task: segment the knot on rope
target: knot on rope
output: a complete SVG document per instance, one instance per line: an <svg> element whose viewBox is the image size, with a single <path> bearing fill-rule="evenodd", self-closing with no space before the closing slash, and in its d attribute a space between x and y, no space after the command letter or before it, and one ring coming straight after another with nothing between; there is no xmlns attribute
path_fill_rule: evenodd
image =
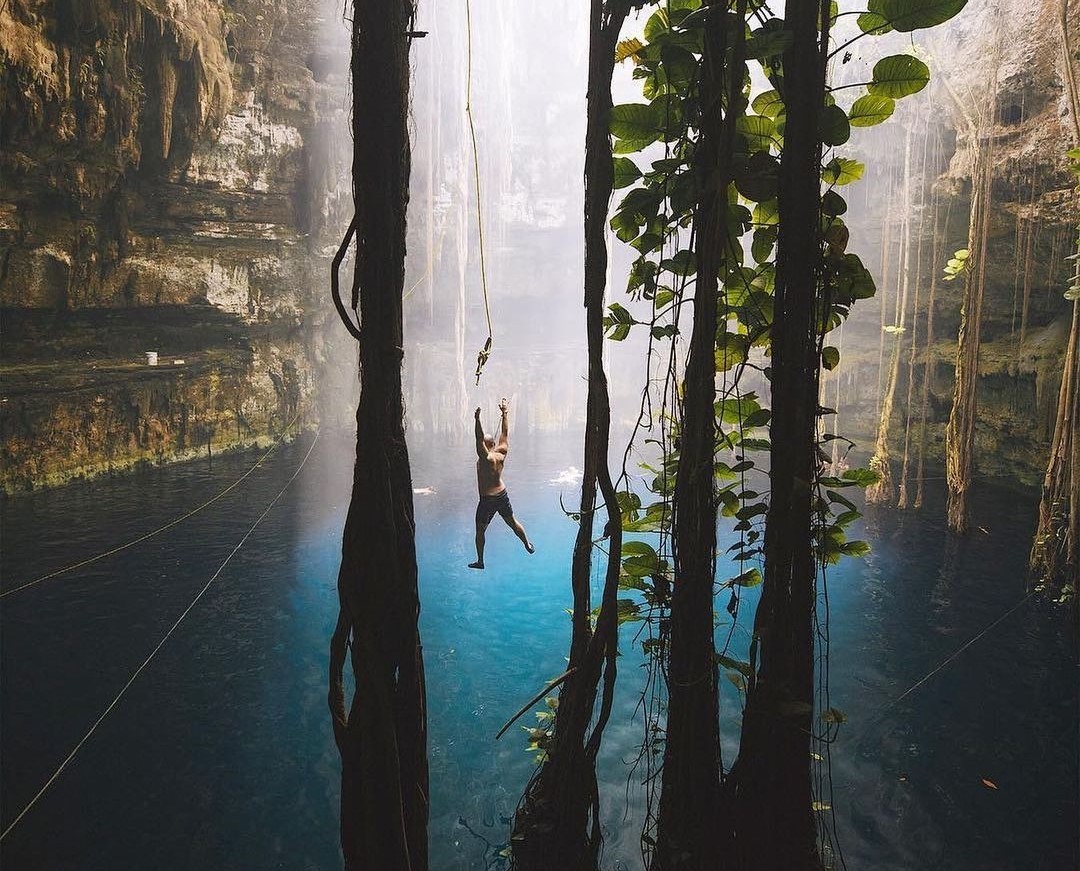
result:
<svg viewBox="0 0 1080 871"><path fill-rule="evenodd" d="M477 386L479 383L484 365L486 364L491 354L493 340L490 333L483 347L478 354L477 361L477 366L475 374Z"/></svg>

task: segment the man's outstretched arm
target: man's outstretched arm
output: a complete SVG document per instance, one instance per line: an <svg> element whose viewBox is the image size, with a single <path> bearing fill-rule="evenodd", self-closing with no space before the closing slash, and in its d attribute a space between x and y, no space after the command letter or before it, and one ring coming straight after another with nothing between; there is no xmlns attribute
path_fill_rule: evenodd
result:
<svg viewBox="0 0 1080 871"><path fill-rule="evenodd" d="M487 449L484 443L484 433L480 418L481 408L477 407L474 414L475 420L475 433L476 449L478 457L482 459L487 458Z"/></svg>
<svg viewBox="0 0 1080 871"><path fill-rule="evenodd" d="M504 397L500 402L499 406L501 414L501 425L499 441L497 447L505 454L508 450L508 402Z"/></svg>

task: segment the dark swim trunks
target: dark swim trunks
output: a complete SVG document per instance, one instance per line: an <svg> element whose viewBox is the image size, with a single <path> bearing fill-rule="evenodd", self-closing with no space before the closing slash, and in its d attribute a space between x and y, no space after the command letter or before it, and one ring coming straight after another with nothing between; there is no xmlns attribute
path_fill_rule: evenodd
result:
<svg viewBox="0 0 1080 871"><path fill-rule="evenodd" d="M513 517L513 511L507 490L503 489L500 493L493 495L481 495L476 511L476 523L486 526L493 518L496 513L508 521Z"/></svg>

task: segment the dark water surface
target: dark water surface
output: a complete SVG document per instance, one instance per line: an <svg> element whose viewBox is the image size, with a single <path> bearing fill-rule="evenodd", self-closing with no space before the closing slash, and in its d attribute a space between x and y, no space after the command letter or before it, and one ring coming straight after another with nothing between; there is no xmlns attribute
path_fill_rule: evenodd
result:
<svg viewBox="0 0 1080 871"><path fill-rule="evenodd" d="M918 513L878 512L861 533L875 548L866 560L848 561L831 574L831 702L849 716L832 754L834 820L848 868L857 871L900 869L1068 869L1077 868L1077 639L1029 600L899 702L895 700L1025 597L1025 555L1034 517L1033 498L986 486L977 491L976 532L962 542L946 536L937 481L928 507ZM4 869L332 869L340 867L337 839L338 764L325 704L327 642L337 611L334 583L351 471L348 439L323 435L304 469L60 774L1 844ZM514 505L539 549L531 558L497 518L490 530L486 572L469 571L474 490L472 445L414 444L415 485L437 491L416 497L430 719L433 871L485 868L505 841L508 820L533 763L516 726L497 744L492 737L511 714L566 664L569 561L574 528L559 512L559 493L572 505L575 486L550 482L581 459L575 439L550 439L515 445L506 471ZM202 512L150 541L0 599L2 828L6 829L89 730L302 463L311 436L276 451L238 487ZM158 469L3 501L2 588L6 590L152 530L204 501L249 469L258 455L243 454ZM643 725L635 715L642 659L624 628L619 691L602 753L600 774L607 815L606 867L639 868L640 791L625 788ZM738 731L733 687L724 688L725 759Z"/></svg>

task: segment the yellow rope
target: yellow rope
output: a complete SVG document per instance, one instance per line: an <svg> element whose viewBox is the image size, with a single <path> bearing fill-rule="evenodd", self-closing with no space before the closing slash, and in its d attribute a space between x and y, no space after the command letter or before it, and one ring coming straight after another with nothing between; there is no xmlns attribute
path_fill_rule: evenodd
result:
<svg viewBox="0 0 1080 871"><path fill-rule="evenodd" d="M141 543L183 522L218 501L235 488L253 473L281 443L283 433L267 451L238 479L209 499L181 516L153 530L127 542L94 556L66 566L0 593L0 599L16 593L55 577L91 564ZM285 433L295 423L297 416L286 426Z"/></svg>
<svg viewBox="0 0 1080 871"><path fill-rule="evenodd" d="M482 369L490 356L493 340L493 332L486 278L480 173L476 135L471 106L472 37L471 28L471 10L469 0L465 0L467 31L467 63L466 104L465 109L468 121L472 146L476 195L479 253L482 287L488 331L487 341L478 354L476 373L476 383L479 384Z"/></svg>

